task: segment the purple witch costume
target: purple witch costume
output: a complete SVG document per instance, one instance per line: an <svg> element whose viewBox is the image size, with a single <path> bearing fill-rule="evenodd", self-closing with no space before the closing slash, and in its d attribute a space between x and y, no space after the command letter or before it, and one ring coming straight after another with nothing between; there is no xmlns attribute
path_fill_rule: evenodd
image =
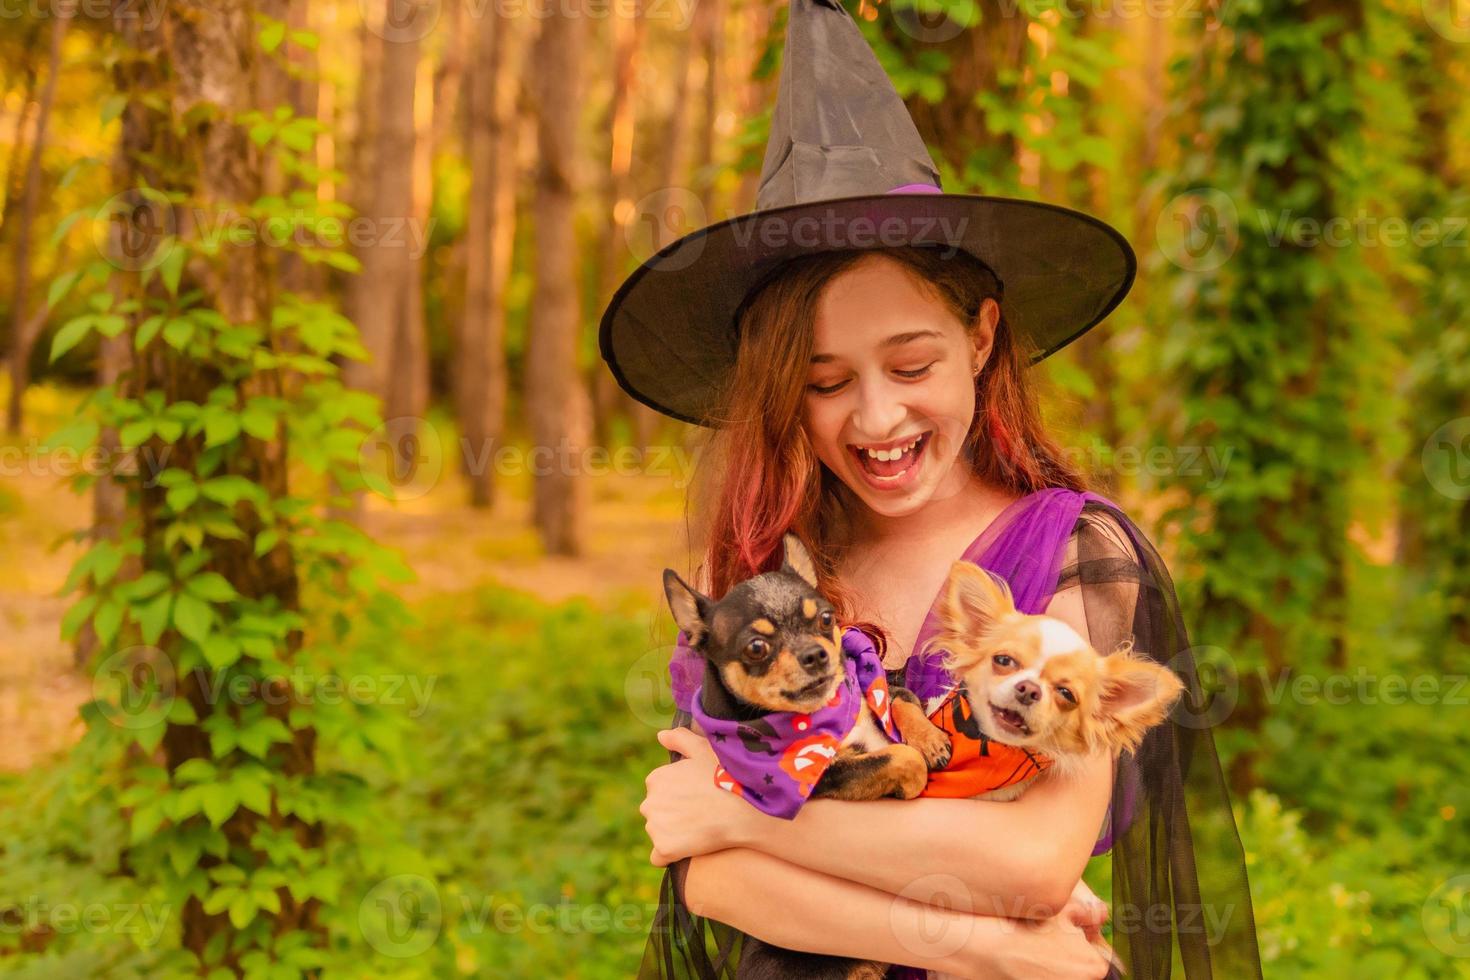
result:
<svg viewBox="0 0 1470 980"><path fill-rule="evenodd" d="M1260 978L1259 958L1243 854L1208 721L1209 712L1167 569L1149 540L1115 504L1098 494L1050 487L1015 501L959 556L1005 577L1022 612L1044 612L1055 598L1065 595L1079 598L1092 644L1105 653L1131 638L1136 652L1168 664L1186 684L1186 695L1170 721L1153 729L1137 752L1123 756L1116 767L1111 808L1093 853L1112 855L1113 944L1135 979L1168 980L1173 962L1182 963L1187 980ZM687 859L665 874L659 907L638 977L735 978L742 933L722 923L692 915L684 905L679 891ZM915 656L888 677L925 698L951 687L937 651L927 659ZM674 725L687 725L703 662L685 647L671 661L676 707ZM924 978L925 970L896 964L888 973L893 980ZM937 609L931 607L914 650L935 630ZM1196 927L1203 911L1217 926L1208 931Z"/></svg>

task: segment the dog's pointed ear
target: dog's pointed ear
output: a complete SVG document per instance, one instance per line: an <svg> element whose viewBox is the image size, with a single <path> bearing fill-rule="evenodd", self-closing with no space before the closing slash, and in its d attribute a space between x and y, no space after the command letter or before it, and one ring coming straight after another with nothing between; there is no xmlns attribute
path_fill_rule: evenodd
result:
<svg viewBox="0 0 1470 980"><path fill-rule="evenodd" d="M1016 610L1009 586L1005 579L969 561L960 560L953 565L944 589L943 612L947 623L962 623L968 628L988 627Z"/></svg>
<svg viewBox="0 0 1470 980"><path fill-rule="evenodd" d="M677 625L688 634L690 646L695 649L701 648L709 631L707 616L712 603L711 599L691 587L673 569L664 569L664 589L668 603Z"/></svg>
<svg viewBox="0 0 1470 980"><path fill-rule="evenodd" d="M1169 667L1133 652L1129 643L1100 660L1101 695L1097 710L1106 741L1115 749L1136 750L1149 729L1163 721L1184 691L1184 684Z"/></svg>
<svg viewBox="0 0 1470 980"><path fill-rule="evenodd" d="M809 551L796 535L788 533L783 538L783 571L796 574L813 587L817 588L818 580L814 562Z"/></svg>

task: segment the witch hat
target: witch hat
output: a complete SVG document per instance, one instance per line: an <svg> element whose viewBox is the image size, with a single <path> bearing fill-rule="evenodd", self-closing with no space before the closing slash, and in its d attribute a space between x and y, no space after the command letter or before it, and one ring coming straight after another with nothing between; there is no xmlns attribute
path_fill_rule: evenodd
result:
<svg viewBox="0 0 1470 980"><path fill-rule="evenodd" d="M838 0L791 0L777 98L754 211L684 235L649 258L622 283L601 317L600 352L621 387L640 402L679 420L708 426L723 384L735 361L738 342L736 316L748 292L784 261L816 252L923 244L966 250L990 268L1002 282L1006 321L1040 361L1101 321L1126 296L1136 272L1136 256L1122 235L1109 225L1082 212L1050 204L1003 197L944 193L932 160L908 112L853 20Z"/></svg>

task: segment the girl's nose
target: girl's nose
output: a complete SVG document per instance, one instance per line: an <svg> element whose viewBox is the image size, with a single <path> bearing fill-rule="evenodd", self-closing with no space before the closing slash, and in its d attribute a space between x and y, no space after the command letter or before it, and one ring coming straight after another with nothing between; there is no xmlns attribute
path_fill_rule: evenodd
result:
<svg viewBox="0 0 1470 980"><path fill-rule="evenodd" d="M881 377L875 379L859 380L857 404L854 414L854 427L865 439L882 440L895 435L897 427L903 420L906 410L887 381Z"/></svg>

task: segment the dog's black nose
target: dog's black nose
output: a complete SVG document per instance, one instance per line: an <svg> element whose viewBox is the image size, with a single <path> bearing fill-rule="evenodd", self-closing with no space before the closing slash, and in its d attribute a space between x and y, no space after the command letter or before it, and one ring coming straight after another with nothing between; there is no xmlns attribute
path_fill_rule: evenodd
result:
<svg viewBox="0 0 1470 980"><path fill-rule="evenodd" d="M1041 696L1039 685L1032 681L1019 681L1015 688L1016 699L1020 704L1027 705L1035 703Z"/></svg>
<svg viewBox="0 0 1470 980"><path fill-rule="evenodd" d="M816 672L825 668L828 662L828 654L825 648L817 645L803 652L799 658L799 662L803 668L810 672Z"/></svg>

